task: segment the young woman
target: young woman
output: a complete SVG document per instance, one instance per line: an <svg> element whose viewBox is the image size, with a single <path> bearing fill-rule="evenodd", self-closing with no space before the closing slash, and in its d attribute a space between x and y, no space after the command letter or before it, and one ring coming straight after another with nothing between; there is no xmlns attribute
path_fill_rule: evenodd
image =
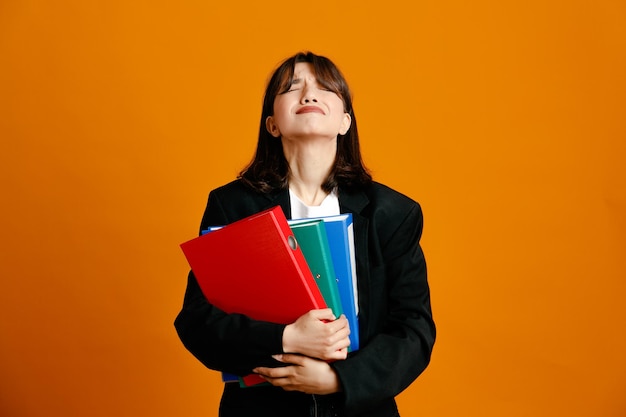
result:
<svg viewBox="0 0 626 417"><path fill-rule="evenodd" d="M270 383L262 387L240 388L238 384L226 383L219 408L222 417L399 416L394 397L410 385L428 365L435 338L424 255L419 244L423 223L421 208L417 202L373 180L361 160L357 127L349 88L338 68L327 58L310 53L299 53L283 62L272 75L265 92L256 155L237 180L211 191L201 225L201 231L213 225L225 225L279 204L288 218L318 217L350 212L353 216L358 287L360 349L348 354L349 326L345 317L336 318L329 309L311 311L289 325L261 322L239 314L227 314L207 303L191 271L182 309L175 322L179 337L190 352L208 368L240 375L257 373Z"/></svg>

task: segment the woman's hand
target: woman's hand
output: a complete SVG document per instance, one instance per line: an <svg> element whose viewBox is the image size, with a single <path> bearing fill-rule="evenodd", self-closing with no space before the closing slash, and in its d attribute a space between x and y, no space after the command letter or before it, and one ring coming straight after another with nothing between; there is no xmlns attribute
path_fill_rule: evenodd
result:
<svg viewBox="0 0 626 417"><path fill-rule="evenodd" d="M330 360L341 360L347 358L347 349L350 344L349 337L350 331L348 321L344 315L336 319L330 309L322 309L318 310L312 310L299 318L293 323L286 326L283 335L283 352L296 353L327 361Z"/></svg>
<svg viewBox="0 0 626 417"><path fill-rule="evenodd" d="M339 392L341 388L337 375L327 362L296 354L283 354L274 356L275 359L281 362L291 364L287 366L275 368L258 367L252 370L273 385L282 388L287 391L299 391L310 394L317 394L324 395Z"/></svg>

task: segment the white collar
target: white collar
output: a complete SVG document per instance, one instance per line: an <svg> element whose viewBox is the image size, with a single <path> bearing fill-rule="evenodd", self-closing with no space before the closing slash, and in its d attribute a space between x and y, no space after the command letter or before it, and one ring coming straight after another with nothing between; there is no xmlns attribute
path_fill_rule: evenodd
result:
<svg viewBox="0 0 626 417"><path fill-rule="evenodd" d="M327 195L319 206L308 206L290 189L289 189L291 209L291 215L292 219L307 218L331 216L340 214L340 210L338 196L336 190L333 191Z"/></svg>

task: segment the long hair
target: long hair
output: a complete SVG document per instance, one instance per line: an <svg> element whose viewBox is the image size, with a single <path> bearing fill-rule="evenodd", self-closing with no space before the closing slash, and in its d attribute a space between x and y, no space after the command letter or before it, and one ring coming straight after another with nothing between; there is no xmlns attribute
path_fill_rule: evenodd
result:
<svg viewBox="0 0 626 417"><path fill-rule="evenodd" d="M348 190L360 189L372 181L371 175L363 163L360 150L357 125L352 103L352 97L346 81L339 69L328 58L308 52L301 52L285 60L275 71L268 82L264 97L256 152L251 162L241 172L239 176L245 184L262 193L277 191L288 187L289 166L284 155L281 140L272 136L266 129L266 118L273 115L273 107L276 96L289 90L292 84L295 65L302 62L311 64L318 83L337 94L343 101L345 112L351 116L351 125L345 135L338 135L335 164L322 186L324 191L330 192L339 186Z"/></svg>

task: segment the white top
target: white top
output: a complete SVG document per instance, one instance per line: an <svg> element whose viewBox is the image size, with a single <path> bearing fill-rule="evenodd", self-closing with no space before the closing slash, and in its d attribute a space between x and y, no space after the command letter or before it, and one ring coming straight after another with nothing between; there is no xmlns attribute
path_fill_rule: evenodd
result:
<svg viewBox="0 0 626 417"><path fill-rule="evenodd" d="M337 192L334 191L327 195L319 206L308 206L290 189L289 191L290 195L291 215L291 219L312 218L338 215L340 214L340 210Z"/></svg>

